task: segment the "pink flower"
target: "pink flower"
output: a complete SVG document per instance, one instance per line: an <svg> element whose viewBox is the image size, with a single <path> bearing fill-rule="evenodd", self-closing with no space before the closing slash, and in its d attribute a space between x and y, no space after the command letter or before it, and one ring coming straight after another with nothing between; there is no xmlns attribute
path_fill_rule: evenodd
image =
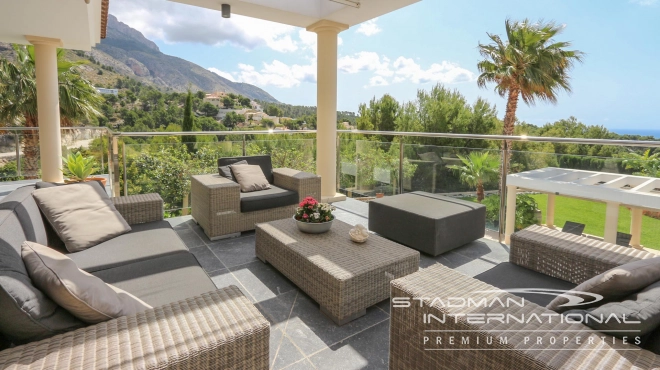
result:
<svg viewBox="0 0 660 370"><path fill-rule="evenodd" d="M309 208L308 209L312 210L313 208L313 206L311 205L307 207Z"/></svg>
<svg viewBox="0 0 660 370"><path fill-rule="evenodd" d="M303 216L302 217L306 219L309 217L307 214L303 214Z"/></svg>

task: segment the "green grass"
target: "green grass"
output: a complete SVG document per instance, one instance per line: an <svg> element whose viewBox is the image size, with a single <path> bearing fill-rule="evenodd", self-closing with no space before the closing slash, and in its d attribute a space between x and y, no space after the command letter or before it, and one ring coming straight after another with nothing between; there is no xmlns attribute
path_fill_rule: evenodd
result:
<svg viewBox="0 0 660 370"><path fill-rule="evenodd" d="M605 203L566 197L561 196L557 196L555 203L555 225L562 226L568 220L585 224L585 233L603 237L604 234L606 207ZM660 220L645 216L644 215L642 223L642 244L646 247L660 250ZM625 207L620 207L619 215L618 232L630 233L631 212ZM536 200L543 213L543 222L545 222L545 215L547 207L547 195L541 194L532 195Z"/></svg>
<svg viewBox="0 0 660 370"><path fill-rule="evenodd" d="M606 209L605 203L560 196L557 196L555 202L555 225L562 227L566 221L571 221L586 224L584 232L593 235L603 237L604 233ZM642 243L645 247L660 250L660 220L645 216L644 215L642 225ZM631 213L626 207L620 207L619 215L618 232L630 233ZM536 194L531 196L536 200L543 215L543 223L545 223L545 218L547 207L547 195L543 194ZM464 200L476 201L476 197L465 197Z"/></svg>

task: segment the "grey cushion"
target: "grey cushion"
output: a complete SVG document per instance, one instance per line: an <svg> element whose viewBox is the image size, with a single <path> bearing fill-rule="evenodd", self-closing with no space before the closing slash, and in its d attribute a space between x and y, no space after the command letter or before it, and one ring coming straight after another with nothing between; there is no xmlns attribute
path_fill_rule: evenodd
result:
<svg viewBox="0 0 660 370"><path fill-rule="evenodd" d="M218 167L220 175L235 182L236 182L236 179L233 174L230 168L230 165L226 165L224 166L220 166ZM231 164L232 165L237 165L248 164L246 160L241 160Z"/></svg>
<svg viewBox="0 0 660 370"><path fill-rule="evenodd" d="M35 190L32 194L41 210L62 240L69 252L75 252L83 250L122 234L130 231L130 227L115 207L105 191L92 184L86 183L81 183L65 186L47 188Z"/></svg>
<svg viewBox="0 0 660 370"><path fill-rule="evenodd" d="M56 304L33 285L19 252L14 245L23 243L25 236L18 217L12 210L0 210L0 271L0 332L2 336L17 344L43 339L64 332L82 327L82 323Z"/></svg>
<svg viewBox="0 0 660 370"><path fill-rule="evenodd" d="M451 250L483 237L485 233L485 225L486 209L484 205L459 199L422 192L414 192L377 199L369 202L369 211L368 226L370 230L404 245L435 256Z"/></svg>
<svg viewBox="0 0 660 370"><path fill-rule="evenodd" d="M153 258L178 253L187 253L188 249L166 220L134 225L129 233L121 235L85 250L66 255L76 263L79 268L88 272L94 272Z"/></svg>
<svg viewBox="0 0 660 370"><path fill-rule="evenodd" d="M286 206L294 205L299 202L299 196L297 192L281 188L271 185L270 189L240 194L240 202L241 212L250 212Z"/></svg>
<svg viewBox="0 0 660 370"><path fill-rule="evenodd" d="M22 257L29 275L35 285L50 298L73 315L86 323L94 324L121 317L133 315L145 311L151 307L131 294L104 282L100 279L79 269L74 262L63 254L40 244L26 241L22 246Z"/></svg>
<svg viewBox="0 0 660 370"><path fill-rule="evenodd" d="M73 185L79 183L65 183L45 182L42 181L40 182L35 183L35 188L38 189L55 187ZM98 186L101 190L105 191L105 189L101 182L97 180L93 180L95 181L90 181L84 182L92 186Z"/></svg>
<svg viewBox="0 0 660 370"><path fill-rule="evenodd" d="M263 173L260 166L256 165L231 165L230 168L236 179L236 181L240 186L241 192L251 192L255 191L266 190L270 188L270 184Z"/></svg>
<svg viewBox="0 0 660 370"><path fill-rule="evenodd" d="M200 266L194 256L190 252L156 258L92 273L104 281L128 292L134 295L153 307L157 307L162 305L196 296L217 289L213 283Z"/></svg>
<svg viewBox="0 0 660 370"><path fill-rule="evenodd" d="M48 232L48 229L52 230L45 220L32 196L34 190L34 186L27 186L16 189L0 201L0 209L14 211L20 222L20 227L15 230L10 230L21 234L24 239L13 245L14 249L20 254L20 247L22 242L26 240L48 245L55 240ZM0 234L0 239L4 236ZM55 236L55 239L59 240L59 238Z"/></svg>
<svg viewBox="0 0 660 370"><path fill-rule="evenodd" d="M544 274L518 266L509 262L504 262L474 277L476 279L504 290L509 289L534 288L551 289L566 291L573 289L576 285L570 282L548 276ZM532 294L516 292L511 292L511 294L521 297L528 301L535 303L541 306L546 306L554 297L553 295L541 294Z"/></svg>
<svg viewBox="0 0 660 370"><path fill-rule="evenodd" d="M622 337L626 336L630 337L643 336L652 332L660 325L660 282L655 282L642 290L626 298L620 302L612 302L596 307L588 309L577 309L564 312L564 316L567 316L577 321L581 318L584 324L594 329L616 337ZM611 315L616 316L619 320L612 318ZM596 319L591 318L587 315L593 315ZM600 323L597 321L604 321Z"/></svg>
<svg viewBox="0 0 660 370"><path fill-rule="evenodd" d="M274 184L273 166L272 168L271 157L268 155L261 155L259 156L231 157L227 157L218 159L218 167L224 166L228 166L237 162L244 160L251 165L259 165L261 168L266 178L270 184Z"/></svg>
<svg viewBox="0 0 660 370"><path fill-rule="evenodd" d="M616 267L594 277L578 285L574 290L580 292L588 292L601 295L603 299L591 305L584 305L579 308L584 309L612 301L617 301L622 298L626 297L646 287L660 279L660 257L631 262L617 267ZM568 299L561 297L557 297L546 307L557 312L562 312L572 307L560 307L568 302Z"/></svg>

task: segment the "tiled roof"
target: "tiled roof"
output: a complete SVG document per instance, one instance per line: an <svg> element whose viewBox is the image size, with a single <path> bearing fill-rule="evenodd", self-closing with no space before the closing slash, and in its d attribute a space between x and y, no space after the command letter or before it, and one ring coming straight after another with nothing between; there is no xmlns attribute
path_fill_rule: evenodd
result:
<svg viewBox="0 0 660 370"><path fill-rule="evenodd" d="M109 8L109 1L111 0L102 0L101 8L101 39L105 39L106 35L107 28L107 24Z"/></svg>

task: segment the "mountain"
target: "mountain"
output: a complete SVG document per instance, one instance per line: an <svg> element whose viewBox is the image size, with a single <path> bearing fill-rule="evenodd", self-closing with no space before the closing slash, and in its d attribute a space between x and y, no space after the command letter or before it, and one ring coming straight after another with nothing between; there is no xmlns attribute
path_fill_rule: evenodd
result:
<svg viewBox="0 0 660 370"><path fill-rule="evenodd" d="M108 15L107 37L91 52L91 57L102 65L112 67L116 73L137 79L141 81L177 91L185 91L190 84L193 89L199 89L209 92L232 92L256 99L272 102L278 102L275 98L260 88L249 84L233 82L189 61L162 53L154 42L144 37L142 33L121 22L114 15Z"/></svg>

